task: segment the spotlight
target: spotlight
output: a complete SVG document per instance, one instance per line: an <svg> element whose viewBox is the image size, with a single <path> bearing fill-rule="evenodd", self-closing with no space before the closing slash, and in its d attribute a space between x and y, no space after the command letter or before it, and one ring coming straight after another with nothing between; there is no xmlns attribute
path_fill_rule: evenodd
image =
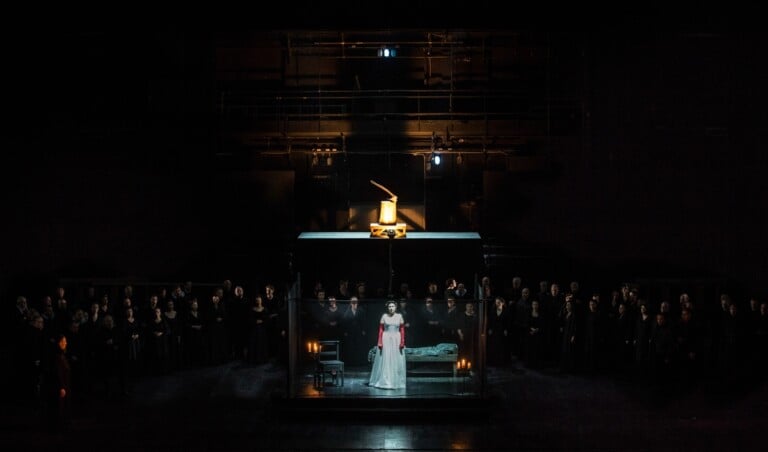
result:
<svg viewBox="0 0 768 452"><path fill-rule="evenodd" d="M439 153L433 153L431 159L430 159L432 163L436 166L439 166L441 163L441 157Z"/></svg>
<svg viewBox="0 0 768 452"><path fill-rule="evenodd" d="M377 55L380 57L384 58L395 57L397 52L396 53L396 49L392 48L384 47L378 48Z"/></svg>

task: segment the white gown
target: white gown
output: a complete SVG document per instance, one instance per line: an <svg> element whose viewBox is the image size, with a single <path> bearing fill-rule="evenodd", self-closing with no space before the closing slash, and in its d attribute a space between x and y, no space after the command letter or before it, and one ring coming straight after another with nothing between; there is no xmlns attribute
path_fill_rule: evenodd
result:
<svg viewBox="0 0 768 452"><path fill-rule="evenodd" d="M376 353L369 382L369 386L385 389L402 389L406 387L406 367L405 354L399 349L401 338L399 327L405 321L399 312L391 316L383 313L380 323L384 324L384 330L382 336L382 350Z"/></svg>

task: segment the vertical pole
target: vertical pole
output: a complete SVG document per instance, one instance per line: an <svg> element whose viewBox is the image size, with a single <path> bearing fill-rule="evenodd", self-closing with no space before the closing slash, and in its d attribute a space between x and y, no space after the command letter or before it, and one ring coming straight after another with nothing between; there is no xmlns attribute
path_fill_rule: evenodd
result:
<svg viewBox="0 0 768 452"><path fill-rule="evenodd" d="M389 267L388 290L388 298L394 298L393 287L392 289L393 283L393 279L394 271L393 267L392 250L392 245L394 238L394 233L390 234L388 231L388 259Z"/></svg>

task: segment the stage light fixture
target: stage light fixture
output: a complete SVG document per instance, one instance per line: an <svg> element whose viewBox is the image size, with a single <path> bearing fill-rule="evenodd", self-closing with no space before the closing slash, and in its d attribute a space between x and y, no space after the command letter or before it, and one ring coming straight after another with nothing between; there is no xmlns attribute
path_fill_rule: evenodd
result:
<svg viewBox="0 0 768 452"><path fill-rule="evenodd" d="M378 49L377 54L379 57L386 58L395 57L397 53L396 49L387 47L382 47Z"/></svg>
<svg viewBox="0 0 768 452"><path fill-rule="evenodd" d="M370 179L371 184L383 190L392 197L388 200L381 201L380 205L379 222L370 224L371 233L371 237L381 237L396 238L405 237L406 233L406 223L397 223L397 196L385 187Z"/></svg>

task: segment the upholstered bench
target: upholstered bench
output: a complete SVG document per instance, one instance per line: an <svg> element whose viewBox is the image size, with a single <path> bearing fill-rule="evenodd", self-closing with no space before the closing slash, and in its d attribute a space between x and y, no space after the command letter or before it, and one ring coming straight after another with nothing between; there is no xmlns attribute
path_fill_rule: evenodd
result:
<svg viewBox="0 0 768 452"><path fill-rule="evenodd" d="M407 347L404 350L406 361L406 366L410 363L441 363L443 362L452 364L452 373L455 378L457 374L458 350L458 345L453 343L440 343L435 346L411 348ZM369 351L368 358L369 363L373 361L378 350L375 346Z"/></svg>

